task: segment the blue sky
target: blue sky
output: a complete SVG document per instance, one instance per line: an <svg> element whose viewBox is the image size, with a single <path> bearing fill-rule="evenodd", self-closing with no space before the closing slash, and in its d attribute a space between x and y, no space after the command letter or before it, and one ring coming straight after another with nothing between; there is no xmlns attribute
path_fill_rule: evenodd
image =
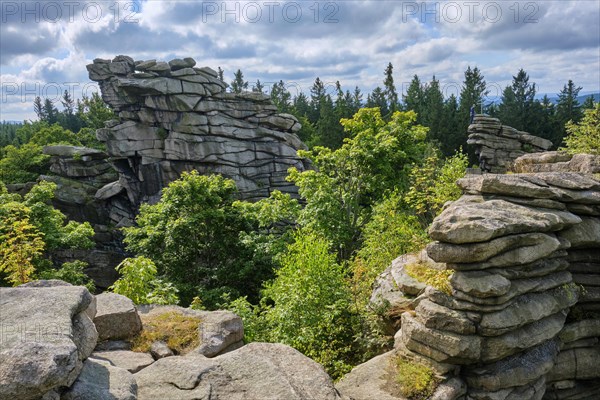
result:
<svg viewBox="0 0 600 400"><path fill-rule="evenodd" d="M1 0L0 17L0 76L2 88L0 120L35 119L31 104L36 95L53 97L67 88L76 98L98 89L88 78L85 66L97 57L108 59L123 53L138 59L168 60L178 57L194 56L199 66L222 67L229 82L239 67L251 83L258 79L267 84L283 79L293 92L308 90L317 76L332 87L338 79L344 88L352 90L357 85L366 93L382 83L384 70L388 62L393 63L395 83L400 91L405 90L414 73L427 82L434 74L447 95L458 92L467 65L480 67L493 96L500 93L520 68L524 68L541 93L557 94L570 78L586 92L599 92L600 86L600 0L558 1L452 1L430 2L394 1L134 1L44 1L30 2Z"/></svg>

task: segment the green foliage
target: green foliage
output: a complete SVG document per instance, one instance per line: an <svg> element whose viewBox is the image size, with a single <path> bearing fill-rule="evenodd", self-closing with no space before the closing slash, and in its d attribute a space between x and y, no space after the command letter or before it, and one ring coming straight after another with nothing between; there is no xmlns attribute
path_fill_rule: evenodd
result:
<svg viewBox="0 0 600 400"><path fill-rule="evenodd" d="M64 224L65 216L51 205L50 201L54 196L56 184L44 181L37 183L24 197L17 194L8 194L5 186L0 181L0 236L5 235L1 243L4 266L2 270L13 271L17 268L22 268L18 280L29 279L36 271L41 274L52 263L47 256L53 250L69 248L80 249L94 247L91 238L94 234L94 230L88 222L82 224L72 221ZM68 270L63 271L67 275L78 266L67 265ZM17 282L9 276L12 283Z"/></svg>
<svg viewBox="0 0 600 400"><path fill-rule="evenodd" d="M16 215L11 215L2 211L7 210L5 209L0 212L0 272L7 274L7 279L12 285L16 286L30 281L35 269L33 262L35 257L39 257L42 253L44 249L44 244L42 235L36 227L30 223L28 218L19 219ZM22 211L26 214L28 209L24 208Z"/></svg>
<svg viewBox="0 0 600 400"><path fill-rule="evenodd" d="M127 248L134 253L148 257L156 263L160 274L176 285L180 292L182 304L189 304L197 295L208 308L214 308L223 293L230 293L234 298L244 294L256 300L263 281L272 276L273 265L268 255L255 246L256 241L250 240L248 234L260 226L252 215L246 215L243 207L233 206L237 191L234 181L216 175L202 176L196 170L185 174L165 188L160 201L155 205L143 204L136 220L138 226L124 229Z"/></svg>
<svg viewBox="0 0 600 400"><path fill-rule="evenodd" d="M157 278L157 269L155 264L148 258L142 257L124 259L116 268L121 276L109 289L118 294L124 295L132 300L135 304L177 304L179 300L177 294L177 289L170 283Z"/></svg>
<svg viewBox="0 0 600 400"><path fill-rule="evenodd" d="M76 261L63 263L59 269L49 269L42 271L39 275L39 279L56 279L65 281L74 285L83 286L87 287L89 291L93 293L95 290L95 285L92 279L87 276L84 271L88 264L77 259Z"/></svg>
<svg viewBox="0 0 600 400"><path fill-rule="evenodd" d="M396 381L399 386L400 394L410 400L424 400L430 398L437 386L439 382L431 368L417 362L398 357L395 361L396 377Z"/></svg>
<svg viewBox="0 0 600 400"><path fill-rule="evenodd" d="M414 112L396 112L387 124L382 118L378 108L359 110L352 119L342 119L342 124L351 137L345 140L344 145L339 149L334 151L328 148L318 146L310 151L299 151L300 156L309 158L316 169L300 172L294 168L290 169L288 179L298 186L300 195L306 200L306 205L299 217L299 223L322 235L326 240L334 245L340 260L347 260L360 245L360 234L362 227L369 221L372 205L397 188L407 187L410 164L421 162L426 146L424 141L427 129L414 123L416 116Z"/></svg>
<svg viewBox="0 0 600 400"><path fill-rule="evenodd" d="M385 270L395 258L403 254L414 252L423 248L428 241L428 237L418 218L408 213L402 207L402 196L398 193L393 193L375 206L371 220L367 223L363 231L364 241L352 263L352 276L353 290L355 294L359 309L366 309L372 290L372 286L377 276Z"/></svg>
<svg viewBox="0 0 600 400"><path fill-rule="evenodd" d="M600 155L600 103L597 103L593 109L588 109L584 111L584 115L580 123L578 124L571 121L567 122L566 127L567 135L564 139L565 147L562 149L571 154L583 153Z"/></svg>
<svg viewBox="0 0 600 400"><path fill-rule="evenodd" d="M31 138L30 142L41 146L61 144L79 146L83 145L79 140L77 135L69 130L65 129L56 123L50 126L43 126L35 132Z"/></svg>
<svg viewBox="0 0 600 400"><path fill-rule="evenodd" d="M452 270L441 270L429 267L428 265L421 263L414 264L407 264L404 269L408 275L419 281L435 288L438 290L451 295L451 287L449 281L449 279L453 272Z"/></svg>
<svg viewBox="0 0 600 400"><path fill-rule="evenodd" d="M42 147L33 143L28 143L18 148L12 145L7 146L3 149L4 155L0 162L0 180L7 184L12 183L22 183L35 181L39 175L45 172L48 167L49 156L42 154Z"/></svg>
<svg viewBox="0 0 600 400"><path fill-rule="evenodd" d="M352 360L358 356L352 346L355 320L356 316L349 312L351 303L351 294L345 281L343 268L335 260L335 256L328 252L329 245L323 237L306 230L297 232L294 243L290 245L282 258L282 266L273 282L265 286L263 296L275 305L266 309L265 316L272 340L290 345L323 365L335 379L350 370Z"/></svg>
<svg viewBox="0 0 600 400"><path fill-rule="evenodd" d="M419 215L425 218L424 225L428 225L441 211L445 202L457 200L462 194L461 189L456 185L456 181L465 175L468 164L468 157L460 151L452 157L443 161L439 158L437 152L428 157L423 165L415 167L411 174L411 186L405 197L405 202Z"/></svg>

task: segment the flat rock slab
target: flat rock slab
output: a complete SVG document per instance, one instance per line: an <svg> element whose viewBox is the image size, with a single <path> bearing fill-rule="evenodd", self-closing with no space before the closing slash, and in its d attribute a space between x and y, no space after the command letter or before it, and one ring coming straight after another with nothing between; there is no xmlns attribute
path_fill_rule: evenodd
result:
<svg viewBox="0 0 600 400"><path fill-rule="evenodd" d="M132 374L124 369L116 367L107 362L102 361L90 358L85 361L81 373L75 382L59 399L64 400L137 400L137 385Z"/></svg>
<svg viewBox="0 0 600 400"><path fill-rule="evenodd" d="M134 304L130 299L124 296L113 293L106 292L96 296L97 304L97 312L94 320L99 336L99 340L115 340L131 338L136 335L141 331L142 327L141 321Z"/></svg>
<svg viewBox="0 0 600 400"><path fill-rule="evenodd" d="M511 356L494 363L481 367L470 368L465 372L465 376L468 386L477 389L488 391L498 391L513 387L525 386L534 382L547 373L553 368L559 349L559 344L557 340L551 340L529 349L525 352Z"/></svg>
<svg viewBox="0 0 600 400"><path fill-rule="evenodd" d="M579 217L569 212L549 209L539 209L515 204L502 200L489 200L481 203L457 201L444 210L433 222L429 230L432 239L444 242L457 244L487 242L495 238L514 234L558 231L582 221Z"/></svg>
<svg viewBox="0 0 600 400"><path fill-rule="evenodd" d="M97 339L97 333L86 312L92 301L93 297L86 288L78 286L60 286L56 287L32 287L0 288L0 326L2 330L0 341L0 399L32 399L37 398L54 389L71 385L75 380L82 367L82 362L92 351Z"/></svg>
<svg viewBox="0 0 600 400"><path fill-rule="evenodd" d="M125 369L131 373L135 373L152 364L154 360L150 354L130 351L126 350L114 350L112 351L104 351L92 353L91 357L95 359L109 362L111 365Z"/></svg>
<svg viewBox="0 0 600 400"><path fill-rule="evenodd" d="M138 385L138 400L171 399L188 399L235 400L250 399L273 400L311 400L315 399L332 400L341 399L330 378L321 366L290 347L281 344L259 343L251 343L235 351L213 358L207 358L201 355L190 354L183 357L169 357L161 359L134 375Z"/></svg>
<svg viewBox="0 0 600 400"><path fill-rule="evenodd" d="M399 398L392 393L391 394L388 385L388 375L397 354L393 350L372 358L368 361L353 368L351 372L346 375L335 385L341 394L355 400L369 400L373 399L384 400L396 400Z"/></svg>

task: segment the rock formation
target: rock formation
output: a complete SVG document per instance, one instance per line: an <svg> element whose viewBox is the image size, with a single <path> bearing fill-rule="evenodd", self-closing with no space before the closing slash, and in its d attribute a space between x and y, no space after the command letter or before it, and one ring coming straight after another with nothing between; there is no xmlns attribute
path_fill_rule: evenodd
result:
<svg viewBox="0 0 600 400"><path fill-rule="evenodd" d="M483 171L495 173L504 173L508 171L514 160L528 153L534 153L546 151L553 145L551 141L538 137L503 124L498 119L483 115L476 115L473 122L468 128L468 138L467 143L475 147L475 153L479 158L479 163L480 167Z"/></svg>
<svg viewBox="0 0 600 400"><path fill-rule="evenodd" d="M125 297L110 293L93 296L85 288L54 280L33 282L16 288L0 288L0 399L76 400L81 399L139 400L208 398L216 400L245 399L294 399L301 400L324 399L336 400L341 398L329 377L321 366L290 347L281 344L263 343L242 344L243 326L240 317L228 311L197 311L174 306L146 306L140 311L141 317L169 312L176 312L201 318L198 330L200 346L183 357L163 352L162 356L152 353L131 352L128 341L140 331L140 318L136 306Z"/></svg>
<svg viewBox="0 0 600 400"><path fill-rule="evenodd" d="M600 183L597 175L600 156L570 156L555 152L525 155L515 161L516 167L521 173L505 175L490 174L469 175L457 182L464 194L460 199L447 206L431 225L429 232L433 241L422 253L400 257L379 277L372 301L388 300L394 306L412 310L401 315L401 327L396 336L393 354L424 363L446 379L457 376L467 385L466 399L481 400L594 398L600 391L600 371L596 365L600 355ZM408 275L405 268L409 264L440 270L452 270L448 289L427 286ZM350 381L355 382L361 377L359 371L351 373ZM458 391L452 399L464 397Z"/></svg>
<svg viewBox="0 0 600 400"><path fill-rule="evenodd" d="M106 143L109 155L120 176L118 181L102 189L101 197L107 199L124 189L136 207L141 201L155 201L161 189L180 176L183 171L197 170L203 173L218 173L235 181L243 198L252 199L267 197L274 189L295 194L296 187L285 181L288 168L292 166L304 171L305 164L296 154L297 150L306 148L295 134L301 127L296 118L288 114L278 114L268 95L254 92L237 94L225 92L227 85L218 78L218 74L208 67L195 68L196 62L190 58L172 60L168 63L154 60L136 61L126 56L118 56L112 60L97 59L87 67L91 79L98 82L105 102L118 113L119 119L108 122L106 128L96 131L97 138Z"/></svg>

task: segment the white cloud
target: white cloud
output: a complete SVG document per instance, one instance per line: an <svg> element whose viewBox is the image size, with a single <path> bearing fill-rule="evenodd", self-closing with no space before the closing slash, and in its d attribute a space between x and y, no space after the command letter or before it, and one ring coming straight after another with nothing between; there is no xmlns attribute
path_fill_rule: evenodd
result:
<svg viewBox="0 0 600 400"><path fill-rule="evenodd" d="M283 1L272 2L252 1L227 2L227 10L222 9L222 1L142 1L132 10L129 0L112 2L92 1L79 2L70 15L63 7L63 18L52 23L49 9L40 13L38 22L31 16L24 19L21 11L3 8L1 32L1 78L3 83L18 82L42 85L54 82L80 82L82 86L89 83L85 67L94 57L111 58L119 54L127 54L137 59L166 59L188 56L196 58L198 64L224 68L228 80L239 67L250 81L274 82L280 79L294 83L307 92L317 75L325 82L340 80L344 88L351 89L358 84L366 93L382 83L384 70L388 62L393 62L396 83L401 91L416 73L426 82L435 74L450 94L462 80L466 66L478 66L490 85L501 88L508 84L520 68L524 68L542 92L557 93L569 78L589 92L600 90L600 26L597 21L600 17L597 1L428 2L423 9L420 2L374 0L364 1L303 2ZM6 117L9 107L11 116L28 115L20 102L3 99L1 119ZM254 20L258 8L260 19ZM502 8L498 15L496 5Z"/></svg>

